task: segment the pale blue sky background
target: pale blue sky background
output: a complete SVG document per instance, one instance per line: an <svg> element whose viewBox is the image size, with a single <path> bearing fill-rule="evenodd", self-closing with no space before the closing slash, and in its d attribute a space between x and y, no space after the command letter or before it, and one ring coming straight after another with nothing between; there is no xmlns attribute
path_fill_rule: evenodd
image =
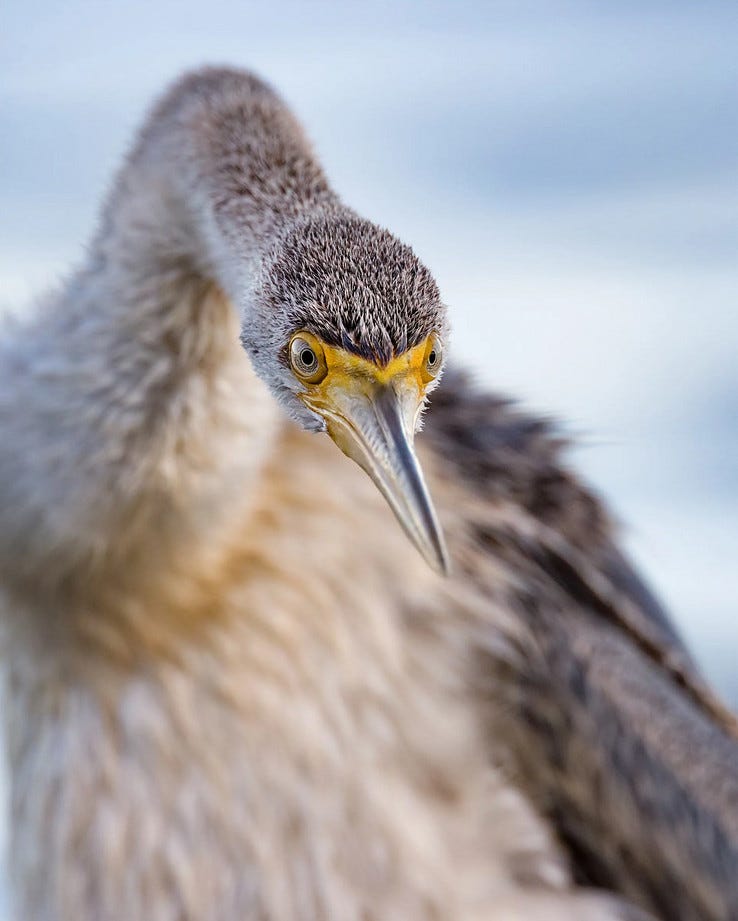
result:
<svg viewBox="0 0 738 921"><path fill-rule="evenodd" d="M0 306L18 308L78 259L95 218L96 206L147 103L181 69L204 62L227 62L254 67L278 86L301 114L337 187L354 206L406 237L435 271L455 321L455 357L475 368L485 381L567 421L583 438L575 460L610 500L627 527L627 544L666 601L709 673L735 703L738 691L738 2L511 0L507 2L384 2L338 3L157 0L36 2L5 0L0 9Z"/></svg>
<svg viewBox="0 0 738 921"><path fill-rule="evenodd" d="M207 61L253 66L280 88L302 117L338 189L353 205L410 241L436 274L454 316L454 356L474 367L485 381L565 420L583 439L575 461L609 498L628 528L627 544L667 603L710 674L735 703L738 692L738 2L511 0L507 2L382 2L340 3L156 0L36 2L5 0L0 9L0 306L19 307L78 259L95 218L96 206L147 103L181 69Z"/></svg>
<svg viewBox="0 0 738 921"><path fill-rule="evenodd" d="M484 380L566 420L584 439L576 461L605 493L627 525L630 546L720 686L738 700L738 4L734 2L447 2L312 3L283 0L257 4L234 0L108 3L67 0L63 3L4 1L0 25L0 305L18 307L80 257L105 186L148 102L181 69L203 62L230 62L254 67L278 86L301 114L336 185L351 203L411 241L437 275L455 320L455 355L475 367Z"/></svg>

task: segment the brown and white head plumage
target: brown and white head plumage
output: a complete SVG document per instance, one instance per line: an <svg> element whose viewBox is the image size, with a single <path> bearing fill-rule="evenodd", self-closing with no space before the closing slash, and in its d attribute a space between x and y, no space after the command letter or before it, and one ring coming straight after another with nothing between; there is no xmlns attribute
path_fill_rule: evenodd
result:
<svg viewBox="0 0 738 921"><path fill-rule="evenodd" d="M444 340L449 330L446 312L434 277L410 247L388 231L344 208L329 208L310 213L291 224L266 256L240 338L260 374L296 418L312 428L301 404L289 400L296 386L288 367L287 347L291 336L299 330L308 330L323 342L383 366L436 333Z"/></svg>

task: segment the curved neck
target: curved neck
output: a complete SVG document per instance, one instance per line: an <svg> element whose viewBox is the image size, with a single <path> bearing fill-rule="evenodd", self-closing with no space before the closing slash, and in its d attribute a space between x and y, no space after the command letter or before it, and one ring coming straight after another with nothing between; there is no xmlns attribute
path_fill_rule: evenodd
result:
<svg viewBox="0 0 738 921"><path fill-rule="evenodd" d="M159 541L162 526L176 536L187 532L182 520L193 522L193 533L202 534L203 522L217 528L219 511L251 493L278 417L270 395L254 374L239 344L237 318L228 301L245 313L262 258L285 228L306 212L340 207L293 116L269 88L249 74L226 70L204 70L181 79L152 111L112 189L84 268L24 326L0 342L0 392L13 397L0 405L0 570L57 577L83 565L106 563L128 550Z"/></svg>
<svg viewBox="0 0 738 921"><path fill-rule="evenodd" d="M341 208L299 124L275 92L251 74L223 69L208 69L186 76L155 106L142 130L104 208L102 224L92 246L93 265L125 274L133 289L143 282L150 290L159 278L165 288L179 273L214 280L242 310L258 273L261 260L293 222L307 213Z"/></svg>

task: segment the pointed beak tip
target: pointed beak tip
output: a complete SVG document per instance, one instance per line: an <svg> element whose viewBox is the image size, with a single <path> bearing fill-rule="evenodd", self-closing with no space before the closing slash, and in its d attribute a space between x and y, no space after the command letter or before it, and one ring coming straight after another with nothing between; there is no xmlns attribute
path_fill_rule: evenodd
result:
<svg viewBox="0 0 738 921"><path fill-rule="evenodd" d="M448 578L451 574L451 566L449 558L445 550L442 554L436 555L431 559L426 558L434 571L443 578Z"/></svg>
<svg viewBox="0 0 738 921"><path fill-rule="evenodd" d="M451 563L443 533L434 516L432 530L412 534L411 539L425 561L432 570L442 577L448 577L451 573Z"/></svg>

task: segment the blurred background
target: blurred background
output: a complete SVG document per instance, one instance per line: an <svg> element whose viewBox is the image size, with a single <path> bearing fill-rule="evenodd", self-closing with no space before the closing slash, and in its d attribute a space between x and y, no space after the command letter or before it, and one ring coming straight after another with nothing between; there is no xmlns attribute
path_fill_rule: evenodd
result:
<svg viewBox="0 0 738 921"><path fill-rule="evenodd" d="M579 441L572 459L606 496L625 526L626 544L670 609L708 674L732 703L738 705L738 2L544 0L329 3L233 0L4 2L0 23L0 307L17 310L79 260L107 184L149 102L178 71L203 62L253 67L277 86L300 114L336 187L349 203L409 241L436 274L454 321L453 358L475 369L480 380L562 420Z"/></svg>

